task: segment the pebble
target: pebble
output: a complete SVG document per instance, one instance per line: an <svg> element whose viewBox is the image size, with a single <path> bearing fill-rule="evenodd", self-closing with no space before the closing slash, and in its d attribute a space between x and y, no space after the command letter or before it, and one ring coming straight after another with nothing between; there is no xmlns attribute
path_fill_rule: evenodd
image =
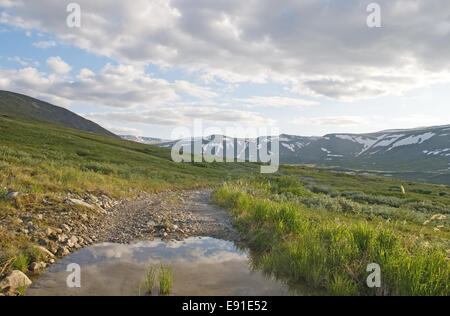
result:
<svg viewBox="0 0 450 316"><path fill-rule="evenodd" d="M60 246L57 251L58 256L61 257L65 257L70 254L70 251L65 247Z"/></svg>
<svg viewBox="0 0 450 316"><path fill-rule="evenodd" d="M11 192L6 195L6 199L14 199L18 197L21 193L19 192Z"/></svg>
<svg viewBox="0 0 450 316"><path fill-rule="evenodd" d="M29 268L31 272L36 273L46 268L46 263L42 262L33 262L30 266Z"/></svg>

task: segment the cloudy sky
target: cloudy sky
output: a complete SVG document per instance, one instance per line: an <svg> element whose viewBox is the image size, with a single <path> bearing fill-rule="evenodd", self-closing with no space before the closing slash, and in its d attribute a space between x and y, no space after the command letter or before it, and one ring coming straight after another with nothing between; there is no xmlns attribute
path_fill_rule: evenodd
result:
<svg viewBox="0 0 450 316"><path fill-rule="evenodd" d="M337 132L371 132L386 129L450 124L450 4L448 0L380 0L382 28L369 28L367 6L374 1L356 0L284 0L213 0L77 0L81 10L81 27L70 28L67 24L67 5L73 1L51 0L0 0L0 89L23 93L69 109L99 123L117 133L169 138L174 127L192 125L194 118L202 119L205 126L276 127L283 133L309 136Z"/></svg>

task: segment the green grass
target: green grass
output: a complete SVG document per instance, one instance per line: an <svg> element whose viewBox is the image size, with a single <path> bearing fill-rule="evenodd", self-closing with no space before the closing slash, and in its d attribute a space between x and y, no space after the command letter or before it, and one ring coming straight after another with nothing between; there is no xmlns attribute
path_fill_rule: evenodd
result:
<svg viewBox="0 0 450 316"><path fill-rule="evenodd" d="M440 209L444 208L448 211L450 203L450 187L445 185L437 185L413 182L383 177L369 176L357 176L323 170L318 170L306 167L286 166L281 166L281 172L285 175L295 177L306 187L317 193L322 193L333 196L342 195L353 196L361 201L385 205L398 206L398 203L411 203L418 202L433 203L433 207ZM406 196L402 195L401 186L405 186ZM380 197L380 200L375 199Z"/></svg>
<svg viewBox="0 0 450 316"><path fill-rule="evenodd" d="M159 296L169 296L171 292L173 285L173 273L172 268L164 266L164 264L160 264L159 268L149 267L146 271L144 277L139 286L139 290L138 295L141 297L145 289L145 294L151 296L158 282L158 290Z"/></svg>
<svg viewBox="0 0 450 316"><path fill-rule="evenodd" d="M249 181L241 181L236 184L226 184L215 192L214 199L217 204L230 209L234 217L236 225L247 238L252 251L257 254L254 260L255 266L295 287L302 284L326 291L334 295L439 295L448 296L450 292L450 275L448 252L448 226L436 232L432 227L405 221L401 216L387 220L378 213L364 213L362 205L338 196L334 197L326 196L327 203L309 204L310 200L324 198L324 194L318 194L302 189L299 178L294 181L285 176L273 176ZM380 264L382 271L382 289L369 289L366 284L367 273L365 268L372 263Z"/></svg>
<svg viewBox="0 0 450 316"><path fill-rule="evenodd" d="M165 267L165 266L161 264L158 277L159 285L159 295L162 296L169 296L171 292L173 284L173 275L172 268L168 267Z"/></svg>
<svg viewBox="0 0 450 316"><path fill-rule="evenodd" d="M146 270L144 278L141 283L140 285L139 292L139 296L142 296L142 289L145 288L146 292L146 294L151 296L154 288L155 288L156 282L157 268L156 270L154 267L150 267Z"/></svg>
<svg viewBox="0 0 450 316"><path fill-rule="evenodd" d="M19 253L15 258L12 268L14 270L18 270L25 273L28 272L28 267L31 262L29 256L23 253Z"/></svg>

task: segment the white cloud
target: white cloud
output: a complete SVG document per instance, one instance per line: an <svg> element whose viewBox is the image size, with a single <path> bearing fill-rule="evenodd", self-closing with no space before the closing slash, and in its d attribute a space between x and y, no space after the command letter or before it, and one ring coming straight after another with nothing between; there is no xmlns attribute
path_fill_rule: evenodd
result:
<svg viewBox="0 0 450 316"><path fill-rule="evenodd" d="M107 64L97 74L85 67L73 78L60 75L69 72L70 66L56 56L48 60L47 64L54 70L55 74L47 74L40 72L35 68L29 67L18 70L5 70L0 68L0 78L9 78L0 82L0 88L21 92L53 103L57 105L68 106L75 104L117 108L121 109L141 107L152 108L163 105L183 105L177 92L185 93L200 98L212 98L218 95L206 88L200 87L192 83L180 81L172 83L162 79L155 78L145 72L145 67L129 65L117 65ZM207 103L207 100L200 100L197 104Z"/></svg>
<svg viewBox="0 0 450 316"><path fill-rule="evenodd" d="M293 120L289 123L294 125L300 130L312 130L316 131L316 135L320 135L334 133L371 133L385 130L389 130L393 128L398 129L406 129L429 126L435 126L448 124L448 120L445 118L434 117L431 115L421 115L407 114L401 117L390 116L370 115L365 116L363 115L343 115L329 116L301 117Z"/></svg>
<svg viewBox="0 0 450 316"><path fill-rule="evenodd" d="M140 136L144 136L144 134L141 130L133 128L121 127L113 125L109 123L105 122L102 121L100 125L110 131L117 135L125 135Z"/></svg>
<svg viewBox="0 0 450 316"><path fill-rule="evenodd" d="M299 98L281 97L274 96L272 97L256 97L240 99L236 99L236 101L244 104L249 107L296 107L301 108L306 106L310 106L319 104L318 102L312 101L307 100Z"/></svg>
<svg viewBox="0 0 450 316"><path fill-rule="evenodd" d="M172 126L191 126L193 121L197 119L201 120L207 123L222 125L268 126L275 124L273 120L264 118L256 113L244 111L212 108L213 107L166 107L152 110L133 112L124 112L94 113L85 116L90 119L103 122L109 122L113 121L118 123L151 125Z"/></svg>
<svg viewBox="0 0 450 316"><path fill-rule="evenodd" d="M211 82L220 79L230 82L267 82L271 81L283 83L299 93L345 100L352 100L388 94L398 94L414 88L437 82L448 82L450 70L448 31L450 8L447 0L422 1L402 0L378 0L382 8L383 29L371 29L366 26L366 0L330 1L307 1L288 0L281 3L269 0L218 0L209 2L194 0L143 0L127 1L117 0L77 1L83 9L83 27L76 31L70 30L61 22L66 19L65 3L51 0L1 0L0 5L7 8L1 15L0 22L25 29L35 29L53 34L61 41L72 44L91 52L113 58L123 63L154 63L164 66L182 67Z"/></svg>
<svg viewBox="0 0 450 316"><path fill-rule="evenodd" d="M21 58L17 56L13 57L8 57L8 61L13 61L18 63L22 66L26 66L29 65L29 62L24 60Z"/></svg>
<svg viewBox="0 0 450 316"><path fill-rule="evenodd" d="M45 49L58 46L56 45L58 44L54 41L40 41L38 42L34 42L32 45L37 48Z"/></svg>
<svg viewBox="0 0 450 316"><path fill-rule="evenodd" d="M72 67L61 59L62 58L58 56L56 57L52 57L48 58L46 62L47 66L51 68L54 72L60 75L65 75L72 71Z"/></svg>
<svg viewBox="0 0 450 316"><path fill-rule="evenodd" d="M359 126L364 123L370 121L370 119L365 117L357 116L323 116L319 117L303 117L296 119L291 122L292 124L301 125L330 126L338 127Z"/></svg>
<svg viewBox="0 0 450 316"><path fill-rule="evenodd" d="M0 0L0 7L4 7L7 8L12 7L16 5L18 5L18 1L12 0Z"/></svg>
<svg viewBox="0 0 450 316"><path fill-rule="evenodd" d="M187 81L177 80L179 81L175 81L175 85L176 89L182 92L201 99L207 99L214 98L218 96L218 94L212 91L208 88L198 86Z"/></svg>

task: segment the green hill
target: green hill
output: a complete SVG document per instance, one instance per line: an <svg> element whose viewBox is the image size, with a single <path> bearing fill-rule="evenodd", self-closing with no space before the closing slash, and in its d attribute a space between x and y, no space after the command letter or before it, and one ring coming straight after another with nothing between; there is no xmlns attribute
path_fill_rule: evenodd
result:
<svg viewBox="0 0 450 316"><path fill-rule="evenodd" d="M38 120L63 126L71 128L108 136L115 136L115 135L97 124L86 119L66 109L23 95L6 91L0 91L0 114L3 114L12 117L25 119Z"/></svg>
<svg viewBox="0 0 450 316"><path fill-rule="evenodd" d="M224 164L180 164L172 161L169 150L128 141L119 138L100 135L57 126L41 122L34 122L0 115L0 169L1 173L0 185L11 190L34 194L52 192L81 191L101 189L110 191L112 195L121 196L128 193L128 189L155 191L171 188L191 188L204 185L208 185L244 172L256 170L256 166L248 164L233 164L225 166Z"/></svg>

